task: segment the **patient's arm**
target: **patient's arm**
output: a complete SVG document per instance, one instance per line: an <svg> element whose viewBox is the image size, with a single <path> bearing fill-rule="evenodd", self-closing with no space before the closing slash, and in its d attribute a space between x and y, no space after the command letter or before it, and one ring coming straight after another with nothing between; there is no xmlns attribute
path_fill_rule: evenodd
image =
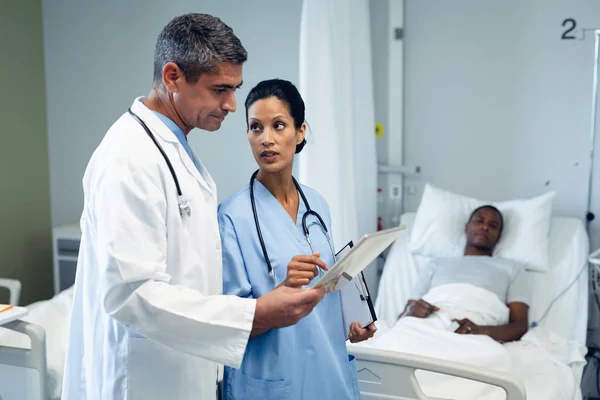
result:
<svg viewBox="0 0 600 400"><path fill-rule="evenodd" d="M479 326L466 319L457 321L460 325L456 332L462 334L480 334L487 335L499 342L508 342L518 340L528 331L528 305L520 302L514 302L507 304L510 310L509 323L504 325L496 326Z"/></svg>

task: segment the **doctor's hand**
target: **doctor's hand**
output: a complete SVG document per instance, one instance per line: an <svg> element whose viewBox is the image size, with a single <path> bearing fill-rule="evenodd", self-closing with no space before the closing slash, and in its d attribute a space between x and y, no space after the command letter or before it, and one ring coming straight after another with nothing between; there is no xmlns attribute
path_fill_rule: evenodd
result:
<svg viewBox="0 0 600 400"><path fill-rule="evenodd" d="M367 340L373 337L377 329L374 323L372 323L365 328L361 328L360 324L357 322L352 322L350 325L349 339L351 343L356 343Z"/></svg>
<svg viewBox="0 0 600 400"><path fill-rule="evenodd" d="M293 325L309 314L318 303L322 300L326 293L325 287L306 289L291 288L284 285L280 285L270 292L262 296L257 299L255 312L252 330L249 336L254 337L262 334L273 328L281 328Z"/></svg>
<svg viewBox="0 0 600 400"><path fill-rule="evenodd" d="M287 276L284 282L287 287L299 288L309 284L314 277L319 276L318 267L327 272L328 268L323 260L319 258L320 254L318 252L311 255L298 255L293 257L288 266Z"/></svg>
<svg viewBox="0 0 600 400"><path fill-rule="evenodd" d="M425 318L429 317L432 313L440 310L439 308L421 299L417 300L409 300L405 309L403 316L408 316L420 318Z"/></svg>

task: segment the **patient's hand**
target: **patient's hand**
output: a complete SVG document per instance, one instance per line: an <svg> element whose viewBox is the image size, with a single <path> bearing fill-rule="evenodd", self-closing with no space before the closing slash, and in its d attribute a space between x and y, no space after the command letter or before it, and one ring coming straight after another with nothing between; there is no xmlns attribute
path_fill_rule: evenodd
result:
<svg viewBox="0 0 600 400"><path fill-rule="evenodd" d="M405 309L403 316L408 316L420 318L425 318L429 317L432 313L440 310L439 308L421 299L417 300L409 300Z"/></svg>
<svg viewBox="0 0 600 400"><path fill-rule="evenodd" d="M374 323L372 323L365 328L361 328L360 324L356 322L352 322L350 326L349 339L352 343L356 343L367 340L373 337L377 329Z"/></svg>
<svg viewBox="0 0 600 400"><path fill-rule="evenodd" d="M458 323L459 327L455 331L455 333L462 334L485 334L483 327L477 325L468 319L465 318L460 320L454 319L453 321Z"/></svg>

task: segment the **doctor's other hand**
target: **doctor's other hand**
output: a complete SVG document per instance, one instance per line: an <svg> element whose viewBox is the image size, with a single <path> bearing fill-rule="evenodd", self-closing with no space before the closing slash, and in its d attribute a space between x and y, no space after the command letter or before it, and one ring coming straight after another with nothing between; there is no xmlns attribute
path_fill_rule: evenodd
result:
<svg viewBox="0 0 600 400"><path fill-rule="evenodd" d="M284 285L279 285L270 292L262 296L257 299L255 312L252 330L249 336L254 337L262 334L273 328L281 328L294 325L311 312L316 305L322 300L326 293L325 287L305 289L292 288Z"/></svg>
<svg viewBox="0 0 600 400"><path fill-rule="evenodd" d="M320 257L320 253L317 252L312 255L300 255L294 256L288 265L287 276L284 282L286 286L294 288L300 288L309 284L313 278L315 278L319 274L318 270L319 268L327 272L328 268L324 261Z"/></svg>
<svg viewBox="0 0 600 400"><path fill-rule="evenodd" d="M409 300L406 307L405 312L403 316L408 316L420 318L425 318L429 317L432 313L440 310L439 308L421 299L417 300Z"/></svg>
<svg viewBox="0 0 600 400"><path fill-rule="evenodd" d="M377 329L374 323L372 323L365 328L361 328L360 324L357 322L352 322L350 325L349 339L351 343L356 343L367 340L373 337Z"/></svg>

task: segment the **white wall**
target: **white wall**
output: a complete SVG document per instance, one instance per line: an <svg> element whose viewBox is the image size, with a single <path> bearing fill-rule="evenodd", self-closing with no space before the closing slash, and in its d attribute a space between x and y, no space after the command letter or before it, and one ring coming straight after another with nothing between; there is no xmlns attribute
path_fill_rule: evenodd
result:
<svg viewBox="0 0 600 400"><path fill-rule="evenodd" d="M561 41L563 19L572 17L577 20L578 28L600 28L600 2L591 0L566 1L554 0L499 0L482 2L474 0L454 0L450 2L430 0L406 0L405 27L405 164L422 166L422 180L407 179L406 185L417 187L417 194L407 197L407 209L415 209L419 202L423 182L429 181L446 189L491 200L499 200L537 195L549 190L557 190L555 209L557 214L581 217L585 216L589 159L589 129L593 44L590 34L586 40Z"/></svg>
<svg viewBox="0 0 600 400"><path fill-rule="evenodd" d="M48 114L48 133L50 164L52 219L53 226L78 222L83 202L81 179L90 156L108 128L128 107L136 96L147 95L151 87L154 43L161 29L172 17L189 12L203 12L217 16L234 29L249 53L249 59L244 68L244 86L238 93L238 111L228 117L219 131L212 133L194 131L189 138L191 146L207 166L219 188L219 200L223 200L247 182L255 166L246 138L243 102L250 88L261 80L278 77L298 83L299 33L301 0L256 0L250 1L226 0L122 1L88 2L73 0L43 0L44 37Z"/></svg>

